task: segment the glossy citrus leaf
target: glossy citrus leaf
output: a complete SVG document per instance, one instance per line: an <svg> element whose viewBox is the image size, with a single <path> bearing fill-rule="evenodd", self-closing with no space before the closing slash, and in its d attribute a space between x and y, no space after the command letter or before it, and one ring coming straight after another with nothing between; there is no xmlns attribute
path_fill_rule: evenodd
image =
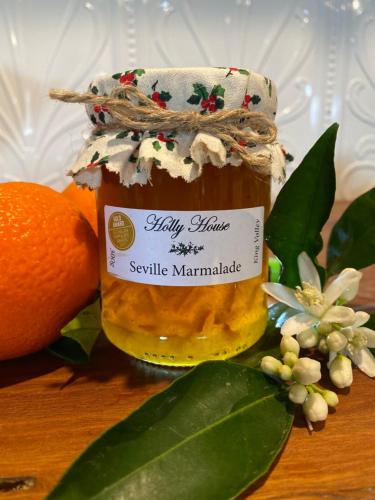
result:
<svg viewBox="0 0 375 500"><path fill-rule="evenodd" d="M327 129L310 150L302 161L300 165L292 174L280 192L265 226L265 237L269 247L282 263L283 267L281 278L281 282L293 288L300 283L297 265L297 257L304 250L314 259L322 248L321 230L328 218L334 201L335 189L334 151L338 125L334 124Z"/></svg>
<svg viewBox="0 0 375 500"><path fill-rule="evenodd" d="M120 499L137 500L156 498L165 500L186 499L225 500L235 497L250 484L267 472L283 446L291 429L293 414L282 388L259 371L232 362L218 361L204 363L179 378L164 391L154 396L128 417L110 429L89 446L67 472L49 496L48 500Z"/></svg>
<svg viewBox="0 0 375 500"><path fill-rule="evenodd" d="M343 269L347 267L353 267L359 269L363 268L375 263L375 187L354 200L334 226L331 233L328 246L327 268L329 275L337 274Z"/></svg>

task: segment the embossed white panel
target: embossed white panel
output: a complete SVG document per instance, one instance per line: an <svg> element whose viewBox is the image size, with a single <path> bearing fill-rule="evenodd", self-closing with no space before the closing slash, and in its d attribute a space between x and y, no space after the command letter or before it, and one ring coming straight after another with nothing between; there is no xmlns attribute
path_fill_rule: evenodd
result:
<svg viewBox="0 0 375 500"><path fill-rule="evenodd" d="M279 95L278 122L282 141L296 157L295 166L320 133L333 121L339 121L341 125L337 149L338 183L338 197L351 199L375 184L375 2L370 0L65 0L0 0L0 180L24 179L48 184L60 190L67 182L63 175L79 148L87 128L82 107L49 102L48 87L57 86L84 90L95 73L118 71L130 67L226 65L252 68L273 78L278 85Z"/></svg>

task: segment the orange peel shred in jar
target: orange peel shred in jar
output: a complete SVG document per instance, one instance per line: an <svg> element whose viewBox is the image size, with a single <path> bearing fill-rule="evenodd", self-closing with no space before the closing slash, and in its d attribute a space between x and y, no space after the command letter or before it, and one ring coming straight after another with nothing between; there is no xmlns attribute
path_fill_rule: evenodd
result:
<svg viewBox="0 0 375 500"><path fill-rule="evenodd" d="M281 177L283 169L279 144L260 146L260 154L269 155L272 166L268 171L261 172L248 167L239 157L217 138L205 133L178 131L160 133L110 129L93 137L72 171L77 182L97 189L101 267L102 318L104 331L113 344L136 358L163 365L187 366L211 359L225 359L235 356L255 343L264 332L267 321L266 298L260 286L267 278L267 261L263 240L263 223L269 211L271 176ZM142 69L130 70L94 81L89 88L98 95L109 94L113 86L133 84L164 109L197 111L203 114L215 113L219 109L233 109L240 108L263 112L272 119L276 109L276 97L272 82L260 75L235 68L195 68L189 69ZM88 106L88 113L95 124L111 122L111 115L102 107Z"/></svg>

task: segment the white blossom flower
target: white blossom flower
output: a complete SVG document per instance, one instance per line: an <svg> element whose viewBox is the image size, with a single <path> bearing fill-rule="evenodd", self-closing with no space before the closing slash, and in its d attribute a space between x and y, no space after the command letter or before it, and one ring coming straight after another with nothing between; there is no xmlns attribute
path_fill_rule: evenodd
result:
<svg viewBox="0 0 375 500"><path fill-rule="evenodd" d="M330 353L331 358L329 363L328 363L330 378L334 385L339 388L343 388L348 387L352 384L353 380L352 365L350 359L340 353L334 353L333 359Z"/></svg>
<svg viewBox="0 0 375 500"><path fill-rule="evenodd" d="M284 364L284 365L281 366L278 373L280 378L284 381L288 381L292 379L292 370L289 366Z"/></svg>
<svg viewBox="0 0 375 500"><path fill-rule="evenodd" d="M324 390L322 394L328 405L328 406L332 407L336 407L339 402L339 400L337 395L335 392L328 390Z"/></svg>
<svg viewBox="0 0 375 500"><path fill-rule="evenodd" d="M363 326L369 319L369 314L362 311L355 312L355 318L352 325L341 329L340 333L346 337L347 343L342 352L351 359L358 368L370 377L375 377L375 359L371 352L368 348L375 348L375 331Z"/></svg>
<svg viewBox="0 0 375 500"><path fill-rule="evenodd" d="M319 381L321 377L321 367L320 362L306 357L302 357L304 358L299 358L292 368L292 372L294 380L299 383L304 385L313 384Z"/></svg>
<svg viewBox="0 0 375 500"><path fill-rule="evenodd" d="M299 312L285 321L281 328L281 334L290 336L298 334L321 323L348 326L353 323L355 316L353 309L344 306L334 305L337 300L346 295L352 296L353 290L357 290L362 273L352 268L346 268L322 291L319 275L310 257L304 252L298 256L298 267L302 287L298 287L294 290L278 283L266 283L262 285L263 289L274 298Z"/></svg>
<svg viewBox="0 0 375 500"><path fill-rule="evenodd" d="M300 350L300 346L296 339L290 336L289 337L285 336L281 339L280 348L282 355L286 354L287 352L291 352L295 354L298 357Z"/></svg>
<svg viewBox="0 0 375 500"><path fill-rule="evenodd" d="M283 360L284 364L292 368L296 363L298 360L298 356L293 352L286 352L283 357Z"/></svg>
<svg viewBox="0 0 375 500"><path fill-rule="evenodd" d="M303 405L303 411L309 424L310 422L314 422L326 420L328 413L328 405L326 401L322 395L316 392L308 395Z"/></svg>
<svg viewBox="0 0 375 500"><path fill-rule="evenodd" d="M306 387L302 384L295 383L290 386L290 387L288 395L290 400L296 404L303 404L308 394Z"/></svg>
<svg viewBox="0 0 375 500"><path fill-rule="evenodd" d="M278 375L280 368L284 365L279 360L271 356L266 356L262 358L260 367L263 372L269 375L273 376Z"/></svg>

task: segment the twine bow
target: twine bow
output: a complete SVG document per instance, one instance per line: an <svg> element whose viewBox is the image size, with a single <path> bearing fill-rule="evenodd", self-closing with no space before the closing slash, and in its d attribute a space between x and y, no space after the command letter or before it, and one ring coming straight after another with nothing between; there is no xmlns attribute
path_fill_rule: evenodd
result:
<svg viewBox="0 0 375 500"><path fill-rule="evenodd" d="M49 93L50 98L64 102L106 106L113 119L112 123L96 125L97 129L103 130L112 129L124 129L146 131L166 131L173 130L202 132L210 134L221 140L230 150L235 151L248 166L258 169L269 168L270 161L270 155L252 153L245 147L266 144L271 144L276 140L277 128L273 121L261 112L249 111L241 108L228 110L220 110L210 114L201 114L196 111L175 111L162 108L154 101L148 97L134 85L114 86L110 96L100 96L90 92L80 93L63 89L51 89Z"/></svg>

